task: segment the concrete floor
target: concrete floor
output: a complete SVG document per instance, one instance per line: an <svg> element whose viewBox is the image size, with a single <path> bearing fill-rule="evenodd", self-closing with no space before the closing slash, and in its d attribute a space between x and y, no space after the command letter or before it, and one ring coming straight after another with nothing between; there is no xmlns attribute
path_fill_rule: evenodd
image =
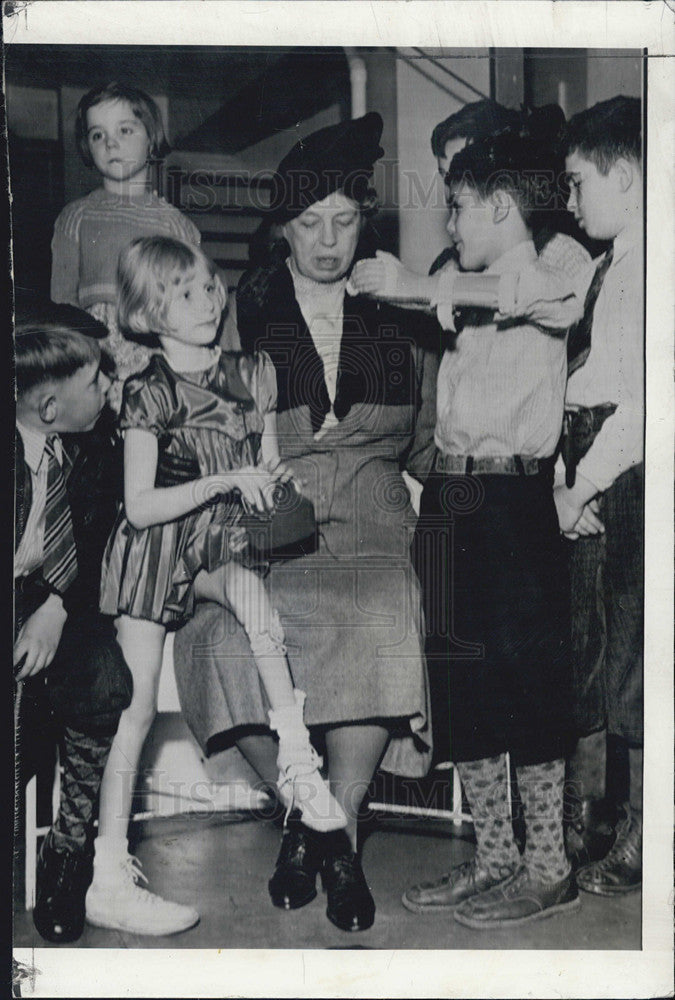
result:
<svg viewBox="0 0 675 1000"><path fill-rule="evenodd" d="M199 925L180 935L162 938L106 931L87 925L76 948L176 948L431 949L603 949L635 950L641 948L641 892L614 899L582 894L582 908L569 916L558 916L508 931L478 932L459 926L450 914L416 916L402 907L399 896L409 884L434 877L471 856L474 850L470 826L458 828L439 822L385 818L376 821L363 847L363 865L378 908L373 928L353 936L336 929L325 917L325 898L321 892L307 907L289 913L272 907L266 888L277 856L280 833L272 822L253 818L244 812L208 816L196 814L154 820L139 825L137 852L152 889L175 900L195 906L202 914ZM50 947L35 932L30 914L20 910L15 916L15 947Z"/></svg>

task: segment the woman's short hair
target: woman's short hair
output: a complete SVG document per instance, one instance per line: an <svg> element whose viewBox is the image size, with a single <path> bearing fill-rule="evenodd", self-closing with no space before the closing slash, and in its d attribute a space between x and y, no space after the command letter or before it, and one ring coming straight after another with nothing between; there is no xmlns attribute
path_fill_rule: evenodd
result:
<svg viewBox="0 0 675 1000"><path fill-rule="evenodd" d="M40 384L67 379L90 363L100 364L101 350L97 340L58 322L40 322L31 320L17 323L15 330L15 366L17 395L21 396Z"/></svg>
<svg viewBox="0 0 675 1000"><path fill-rule="evenodd" d="M148 94L141 90L116 81L112 81L102 86L93 88L82 97L78 105L75 122L75 138L80 155L86 165L92 168L93 164L88 142L87 114L90 109L102 103L122 100L129 103L136 118L140 120L145 127L150 143L150 159L163 159L170 151L160 111L155 102Z"/></svg>
<svg viewBox="0 0 675 1000"><path fill-rule="evenodd" d="M162 332L166 321L166 312L170 303L169 293L171 288L176 285L200 263L204 264L211 275L215 277L216 271L215 265L200 249L173 238L162 236L136 238L120 255L118 267L118 323L123 332L142 336L155 335ZM222 308L226 304L223 297Z"/></svg>

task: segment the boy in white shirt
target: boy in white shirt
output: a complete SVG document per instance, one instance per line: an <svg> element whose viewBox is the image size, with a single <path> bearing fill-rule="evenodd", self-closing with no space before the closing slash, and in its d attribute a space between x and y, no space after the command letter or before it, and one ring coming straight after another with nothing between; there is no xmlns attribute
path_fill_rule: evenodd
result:
<svg viewBox="0 0 675 1000"><path fill-rule="evenodd" d="M569 594L564 559L552 494L553 462L562 422L567 361L565 336L568 319L551 327L532 320L538 303L564 294L555 274L538 262L530 224L538 193L531 180L546 158L541 143L512 131L471 144L454 156L447 179L451 194L449 231L462 268L468 273L422 279L421 297L436 298L441 325L448 327L455 303L481 305L443 356L438 377L436 443L439 450L435 470L426 481L421 500L417 548L433 557L418 564L422 585L427 595L441 590L450 615L445 635L438 635L434 655L443 649L448 668L451 748L472 813L477 842L475 858L434 882L409 888L402 901L412 912L453 911L456 921L478 930L514 926L579 907L576 884L565 854L562 825L566 738L569 731L567 624ZM526 849L521 860L509 816L506 752L515 768L525 815ZM388 262L376 261L357 267L351 281L363 291L376 291L377 270L387 270ZM531 316L521 318L517 298L538 282L550 286L535 298ZM452 561L442 568L435 562L447 533Z"/></svg>
<svg viewBox="0 0 675 1000"><path fill-rule="evenodd" d="M575 848L579 887L597 894L614 895L637 889L641 883L643 701L642 678L643 621L644 359L643 186L641 159L641 104L637 98L618 96L572 117L565 136L566 164L570 187L569 208L589 237L614 241L609 251L596 261L583 322L570 344L570 370L565 401L569 412L563 452L568 458L567 481L556 486L554 493L561 530L574 540L571 558L575 726L581 738L570 762L570 778L578 790ZM608 854L594 832L612 814L605 799L606 737L609 733L628 749L630 777L629 800L622 808L615 842Z"/></svg>

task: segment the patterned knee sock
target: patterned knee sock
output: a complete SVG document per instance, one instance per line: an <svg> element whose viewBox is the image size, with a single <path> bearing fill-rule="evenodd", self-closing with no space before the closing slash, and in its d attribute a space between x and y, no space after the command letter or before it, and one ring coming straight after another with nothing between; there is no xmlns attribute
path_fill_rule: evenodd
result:
<svg viewBox="0 0 675 1000"><path fill-rule="evenodd" d="M93 822L95 818L102 776L112 743L113 736L96 736L84 734L65 726L60 747L61 784L59 809L52 831L52 846L62 850L80 850L86 847L93 834Z"/></svg>
<svg viewBox="0 0 675 1000"><path fill-rule="evenodd" d="M526 828L526 845L524 858L527 868L537 879L548 882L556 882L566 877L571 869L565 853L563 835L563 794L565 765L562 759L553 761L517 768L518 785L524 811Z"/></svg>
<svg viewBox="0 0 675 1000"><path fill-rule="evenodd" d="M509 790L506 773L506 760L504 754L476 761L457 763L457 767L465 794L470 806L477 843L477 861L480 867L487 871L494 877L505 876L516 869L520 863L520 855L514 838L508 804Z"/></svg>

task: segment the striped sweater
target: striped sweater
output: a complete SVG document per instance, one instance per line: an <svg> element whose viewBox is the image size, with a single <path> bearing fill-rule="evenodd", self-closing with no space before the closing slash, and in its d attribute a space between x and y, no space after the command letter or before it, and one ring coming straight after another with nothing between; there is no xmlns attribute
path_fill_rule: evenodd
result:
<svg viewBox="0 0 675 1000"><path fill-rule="evenodd" d="M99 188L86 196L69 203L56 219L52 244L51 299L56 302L65 302L87 309L99 302L115 302L117 265L120 252L131 240L141 236L167 235L198 246L201 235L193 223L162 198L151 192L144 193L139 197L120 196Z"/></svg>

